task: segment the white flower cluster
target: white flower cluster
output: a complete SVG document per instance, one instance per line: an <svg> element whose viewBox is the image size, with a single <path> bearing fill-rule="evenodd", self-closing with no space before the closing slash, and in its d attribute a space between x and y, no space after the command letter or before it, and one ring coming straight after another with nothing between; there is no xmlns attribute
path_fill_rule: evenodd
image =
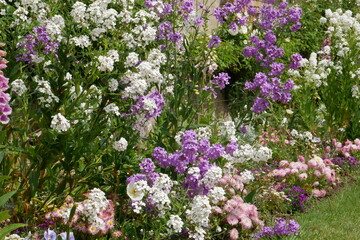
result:
<svg viewBox="0 0 360 240"><path fill-rule="evenodd" d="M53 129L57 130L59 132L63 132L67 131L70 127L70 123L61 113L55 114L57 115L52 116L52 119L50 127Z"/></svg>
<svg viewBox="0 0 360 240"><path fill-rule="evenodd" d="M190 237L194 239L204 239L206 233L207 232L203 229L208 227L209 223L209 217L211 213L211 207L209 199L207 196L206 196L199 195L195 196L190 204L190 209L185 210L186 217L189 219L190 223L195 225L195 232L190 233Z"/></svg>
<svg viewBox="0 0 360 240"><path fill-rule="evenodd" d="M259 193L259 198L261 198L265 200L268 200L273 201L270 199L278 199L282 201L287 201L291 202L291 199L287 197L285 193L283 191L279 191L273 188L273 187L269 187L271 188L265 189L261 188L260 195Z"/></svg>
<svg viewBox="0 0 360 240"><path fill-rule="evenodd" d="M326 86L327 84L326 79L331 72L331 68L334 64L334 63L326 59L322 59L321 61L317 61L318 55L318 54L313 52L310 56L309 60L308 60L304 58L301 63L302 67L305 67L304 76L305 83L312 84L316 87L320 87L322 85ZM322 52L319 52L319 54L330 54L331 50L329 46L326 46ZM293 70L294 72L297 70Z"/></svg>
<svg viewBox="0 0 360 240"><path fill-rule="evenodd" d="M11 87L12 91L18 95L18 96L22 96L27 90L27 88L23 80L19 79L14 80L11 84Z"/></svg>
<svg viewBox="0 0 360 240"><path fill-rule="evenodd" d="M119 108L115 103L112 103L108 104L108 105L104 107L104 111L109 114L112 114L116 116L120 116Z"/></svg>
<svg viewBox="0 0 360 240"><path fill-rule="evenodd" d="M45 105L45 107L50 107L50 103L54 102L52 101L59 102L59 98L53 94L52 90L51 89L50 83L42 78L40 81L37 75L36 77L35 75L34 80L37 84L37 88L34 90L39 93L40 93L41 96L39 98L40 103Z"/></svg>
<svg viewBox="0 0 360 240"><path fill-rule="evenodd" d="M84 48L90 47L91 43L89 36L85 35L81 35L81 36L71 38L70 41L70 43L74 44L74 45L79 47L83 49Z"/></svg>
<svg viewBox="0 0 360 240"><path fill-rule="evenodd" d="M271 149L267 147L261 146L258 148L250 145L250 144L246 144L244 145L240 145L238 149L231 155L229 154L225 154L224 157L225 158L231 163L240 163L251 160L257 162L265 162L270 159L272 158L272 151Z"/></svg>
<svg viewBox="0 0 360 240"><path fill-rule="evenodd" d="M23 238L21 237L17 234L12 234L10 235L5 237L5 240L24 240L29 238Z"/></svg>
<svg viewBox="0 0 360 240"><path fill-rule="evenodd" d="M13 12L13 15L15 19L10 26L14 26L19 25L24 22L29 23L33 22L33 17L41 24L42 24L46 23L47 17L48 12L50 12L47 4L39 0L24 0L20 1L16 1L14 5L18 8Z"/></svg>
<svg viewBox="0 0 360 240"><path fill-rule="evenodd" d="M292 129L290 133L292 137L296 139L295 141L295 143L297 139L298 140L302 142L309 143L316 143L321 141L320 139L312 135L312 133L308 131L302 132L299 133L296 129Z"/></svg>
<svg viewBox="0 0 360 240"><path fill-rule="evenodd" d="M211 202L211 203L216 204L220 201L222 201L226 199L225 194L226 194L224 189L221 187L213 187L215 188L211 189L208 195Z"/></svg>
<svg viewBox="0 0 360 240"><path fill-rule="evenodd" d="M235 124L234 122L230 120L231 121L227 121L221 122L221 123L219 127L219 135L225 137L229 140L232 140L237 141L236 133L236 129Z"/></svg>
<svg viewBox="0 0 360 240"><path fill-rule="evenodd" d="M60 15L56 15L47 21L46 26L46 30L49 35L51 40L54 41L61 42L64 38L62 35L61 37L62 31L65 27L65 23L64 18Z"/></svg>
<svg viewBox="0 0 360 240"><path fill-rule="evenodd" d="M216 166L212 166L205 174L203 178L201 179L200 183L201 183L210 187L214 187L216 183L218 183L222 177L222 170L220 167Z"/></svg>
<svg viewBox="0 0 360 240"><path fill-rule="evenodd" d="M127 86L124 91L124 96L133 98L134 99L145 94L146 90L149 88L149 84L152 83L161 84L164 80L164 78L160 71L160 66L165 64L166 57L160 50L156 49L151 49L147 59L138 64L139 61L136 53L130 53L126 60L125 65L129 67L134 66L136 71L134 72L129 69L121 79Z"/></svg>
<svg viewBox="0 0 360 240"><path fill-rule="evenodd" d="M210 127L200 127L195 130L197 134L197 139L198 141L202 139L210 139L212 135L212 131Z"/></svg>
<svg viewBox="0 0 360 240"><path fill-rule="evenodd" d="M108 10L108 5L113 0L96 0L88 6L85 3L77 1L72 7L71 15L75 23L77 23L79 28L85 28L89 29L92 40L96 40L102 37L103 34L110 30L115 29L117 19L119 15L115 9L109 8Z"/></svg>
<svg viewBox="0 0 360 240"><path fill-rule="evenodd" d="M176 233L180 233L184 224L181 218L177 215L171 215L170 218L166 224L168 228L168 232L169 234Z"/></svg>
<svg viewBox="0 0 360 240"><path fill-rule="evenodd" d="M242 182L246 184L247 184L253 181L255 178L252 172L248 170L244 170L244 171L240 173L241 179L242 177Z"/></svg>
<svg viewBox="0 0 360 240"><path fill-rule="evenodd" d="M111 72L114 68L114 63L118 62L119 60L119 55L117 51L115 50L111 50L107 52L107 56L99 56L98 59L99 63L98 68L99 71L109 71Z"/></svg>
<svg viewBox="0 0 360 240"><path fill-rule="evenodd" d="M360 98L360 94L359 87L358 85L353 85L351 89L352 95L352 97L357 98L355 99L359 99Z"/></svg>
<svg viewBox="0 0 360 240"><path fill-rule="evenodd" d="M128 145L128 143L126 139L122 137L121 136L120 140L114 142L113 144L113 148L117 151L125 151Z"/></svg>
<svg viewBox="0 0 360 240"><path fill-rule="evenodd" d="M121 12L119 14L122 23L133 27L129 31L122 34L122 40L126 43L128 48L140 47L144 47L148 45L156 39L157 30L155 26L152 25L159 20L159 18L155 11L150 11L148 12L142 9L136 12L132 11L133 3L129 3L131 4Z"/></svg>

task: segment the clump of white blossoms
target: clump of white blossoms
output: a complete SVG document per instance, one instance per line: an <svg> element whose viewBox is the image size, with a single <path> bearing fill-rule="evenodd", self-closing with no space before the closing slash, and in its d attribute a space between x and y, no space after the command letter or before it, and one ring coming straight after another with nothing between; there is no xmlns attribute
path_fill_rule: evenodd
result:
<svg viewBox="0 0 360 240"><path fill-rule="evenodd" d="M255 178L252 172L248 170L244 170L244 171L240 173L241 179L242 177L242 182L246 184L247 184L253 181Z"/></svg>
<svg viewBox="0 0 360 240"><path fill-rule="evenodd" d="M27 88L23 80L19 79L14 80L11 84L11 90L19 96L22 96L27 90Z"/></svg>
<svg viewBox="0 0 360 240"><path fill-rule="evenodd" d="M272 158L272 151L270 148L262 146L258 147L254 146L251 146L250 144L246 144L244 145L240 145L238 149L236 149L232 155L226 153L223 157L228 160L230 164L237 163L241 163L246 161L265 162Z"/></svg>
<svg viewBox="0 0 360 240"><path fill-rule="evenodd" d="M79 47L83 49L84 48L86 48L90 46L91 44L91 40L90 42L89 36L85 35L81 35L81 36L71 38L70 41L70 43L74 44L74 45Z"/></svg>
<svg viewBox="0 0 360 240"><path fill-rule="evenodd" d="M98 65L98 70L103 71L109 71L111 72L114 68L114 63L118 62L119 60L119 55L117 51L115 50L111 50L107 52L107 56L99 56L98 59L99 64Z"/></svg>
<svg viewBox="0 0 360 240"><path fill-rule="evenodd" d="M219 136L227 137L229 139L227 140L232 140L237 141L236 133L236 129L235 124L231 119L230 121L226 121L222 122L221 123L219 127Z"/></svg>
<svg viewBox="0 0 360 240"><path fill-rule="evenodd" d="M56 15L54 16L48 20L46 26L46 30L49 35L51 40L60 42L65 38L61 35L62 33L62 31L65 27L65 23L64 18L60 15Z"/></svg>
<svg viewBox="0 0 360 240"><path fill-rule="evenodd" d="M59 132L66 132L71 127L70 124L69 120L68 120L60 113L57 114L53 116L52 115L52 119L50 127L55 130Z"/></svg>
<svg viewBox="0 0 360 240"><path fill-rule="evenodd" d="M49 81L44 80L43 77L40 81L38 76L35 76L34 79L38 86L37 87L35 90L37 92L41 95L38 99L40 103L45 105L45 107L50 107L50 103L54 102L52 101L59 102L59 98L55 95L53 93L51 89L51 85L50 85Z"/></svg>
<svg viewBox="0 0 360 240"><path fill-rule="evenodd" d="M128 145L128 143L126 139L122 137L121 136L120 140L114 142L113 144L113 148L118 151L125 151Z"/></svg>
<svg viewBox="0 0 360 240"><path fill-rule="evenodd" d="M184 224L181 218L177 215L171 215L170 218L167 223L168 231L169 234L176 233L180 233Z"/></svg>
<svg viewBox="0 0 360 240"><path fill-rule="evenodd" d="M110 92L114 92L118 89L119 83L116 79L112 78L111 80L110 78L108 85L108 89Z"/></svg>

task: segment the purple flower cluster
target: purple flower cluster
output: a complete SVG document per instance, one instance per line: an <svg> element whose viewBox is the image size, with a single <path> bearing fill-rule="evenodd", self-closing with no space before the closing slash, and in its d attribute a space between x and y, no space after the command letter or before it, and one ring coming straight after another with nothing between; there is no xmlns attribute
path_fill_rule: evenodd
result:
<svg viewBox="0 0 360 240"><path fill-rule="evenodd" d="M353 167L358 168L359 166L359 162L356 158L352 156L347 156L349 157L336 157L332 159L331 160L332 163L339 166L343 168L346 167Z"/></svg>
<svg viewBox="0 0 360 240"><path fill-rule="evenodd" d="M296 210L300 209L301 211L305 211L305 203L308 197L308 192L306 191L302 188L294 185L294 186L289 185L285 184L282 184L278 189L278 191L283 191L287 196L292 201L293 209Z"/></svg>
<svg viewBox="0 0 360 240"><path fill-rule="evenodd" d="M8 83L9 79L8 78L4 76L4 74L2 70L3 69L7 68L7 60L3 57L5 57L7 53L5 51L1 50L0 51L0 122L3 124L7 124L10 120L8 116L12 113L12 109L9 104L10 99L10 95L4 92L9 88ZM2 47L6 45L0 42L0 47Z"/></svg>
<svg viewBox="0 0 360 240"><path fill-rule="evenodd" d="M206 46L209 48L214 48L214 47L216 48L220 46L221 40L218 36L212 36L212 38L210 40L208 45Z"/></svg>
<svg viewBox="0 0 360 240"><path fill-rule="evenodd" d="M262 40L257 34L250 37L250 41L251 45L244 47L243 51L243 55L248 58L255 58L258 63L263 67L265 71L256 74L253 82L246 81L244 89L247 90L254 91L259 90L260 95L254 100L254 104L251 109L256 113L260 113L267 109L270 105L269 101L286 103L291 100L291 91L294 85L293 81L289 79L283 84L281 80L281 75L283 74L286 67L293 69L299 69L302 58L301 55L297 53L292 55L290 63L287 66L278 60L285 55L284 50L276 45L277 41L277 38L273 30L276 28L282 28L289 23L295 23L290 27L295 28L302 26L299 22L302 14L302 9L293 7L289 8L287 2L281 2L278 6L272 5L275 1L266 1L271 5L262 5L259 9L259 11L251 11L251 14L256 14L257 18L256 23L265 34Z"/></svg>
<svg viewBox="0 0 360 240"><path fill-rule="evenodd" d="M290 220L288 223L284 218L277 218L274 226L272 227L264 227L261 232L252 236L253 238L258 239L262 238L262 237L266 238L270 238L278 236L288 236L294 234L294 235L298 235L300 227L300 224L294 220Z"/></svg>
<svg viewBox="0 0 360 240"><path fill-rule="evenodd" d="M220 89L224 89L226 85L230 84L229 83L230 77L227 73L221 72L223 73L219 73L217 76L213 76L213 78L210 82L210 83L218 85Z"/></svg>
<svg viewBox="0 0 360 240"><path fill-rule="evenodd" d="M158 27L158 32L157 36L158 40L168 40L175 43L178 46L180 43L182 39L182 34L179 32L174 32L173 29L172 25L169 21L165 21L165 22L160 23Z"/></svg>
<svg viewBox="0 0 360 240"><path fill-rule="evenodd" d="M159 0L145 0L144 5L146 7L155 12L160 18L164 18L162 17L169 15L173 12L174 12L173 8L173 4L172 2L168 3L163 3L163 1ZM163 5L161 6L163 6L161 10L159 11L158 5L159 6Z"/></svg>
<svg viewBox="0 0 360 240"><path fill-rule="evenodd" d="M225 20L230 18L229 14L230 15L232 15L236 16L236 20L238 24L242 25L246 25L247 19L242 14L245 8L246 7L250 4L251 0L236 0L233 2L226 2L223 6L214 8L214 15L217 20L219 23L223 23Z"/></svg>
<svg viewBox="0 0 360 240"><path fill-rule="evenodd" d="M145 117L149 119L155 118L161 114L163 106L165 105L165 101L162 95L159 91L154 91L149 94L138 98L136 104L130 107L130 114L125 114L122 116L137 115L135 114L145 113ZM149 106L145 103L150 102L153 104Z"/></svg>
<svg viewBox="0 0 360 240"><path fill-rule="evenodd" d="M42 26L40 27L36 27L32 30L34 34L30 34L25 37L24 41L19 43L17 46L18 48L23 50L24 52L21 54L17 55L16 60L19 61L23 61L29 64L33 63L34 57L38 57L42 54L48 55L53 53L56 56L57 51L59 46L59 43L50 41L50 39L49 35L46 30L46 26Z"/></svg>
<svg viewBox="0 0 360 240"><path fill-rule="evenodd" d="M227 153L232 153L237 149L237 145L235 142L231 142L225 147L218 143L214 144L210 144L209 140L205 139L197 140L197 133L193 130L188 130L183 133L181 144L182 149L169 154L166 150L160 147L156 147L153 152L152 156L154 163L151 159L144 159L140 164L141 174L137 174L133 175L127 179L127 183L146 179L149 183L149 185L159 176L154 172L155 168L154 162L156 163L162 168L173 168L174 172L184 177L182 187L187 190L188 197L192 198L197 195L204 195L208 194L210 187L203 182L202 180L210 168L217 166L216 164L209 161L212 159L216 159ZM192 167L196 167L199 171L186 171Z"/></svg>

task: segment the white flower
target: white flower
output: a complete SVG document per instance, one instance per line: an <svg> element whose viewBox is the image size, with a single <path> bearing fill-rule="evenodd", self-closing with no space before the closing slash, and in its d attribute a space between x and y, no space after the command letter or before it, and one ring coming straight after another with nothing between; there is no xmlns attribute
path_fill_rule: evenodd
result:
<svg viewBox="0 0 360 240"><path fill-rule="evenodd" d="M126 58L125 64L125 68L126 66L127 68L135 66L137 64L138 64L139 61L138 54L134 52L131 52Z"/></svg>
<svg viewBox="0 0 360 240"><path fill-rule="evenodd" d="M76 46L77 46L81 48L86 48L90 46L91 44L89 37L90 36L84 35L82 35L78 37L74 37L70 39L70 43L72 43Z"/></svg>
<svg viewBox="0 0 360 240"><path fill-rule="evenodd" d="M98 68L98 70L103 71L112 71L114 67L113 64L114 66L114 61L112 57L104 56L99 56L98 59L99 63Z"/></svg>
<svg viewBox="0 0 360 240"><path fill-rule="evenodd" d="M50 127L53 129L57 130L59 132L63 132L67 131L70 127L70 123L60 112L52 117L52 119Z"/></svg>
<svg viewBox="0 0 360 240"><path fill-rule="evenodd" d="M14 80L11 84L11 88L13 92L20 96L22 96L27 90L27 88L24 83L23 80L19 79Z"/></svg>
<svg viewBox="0 0 360 240"><path fill-rule="evenodd" d="M144 180L141 180L137 182L130 182L127 186L127 195L134 201L139 201L144 197L147 184L146 183Z"/></svg>
<svg viewBox="0 0 360 240"><path fill-rule="evenodd" d="M108 88L110 92L115 92L118 88L119 84L117 80L113 78L111 80L110 78L108 85L109 83L109 87Z"/></svg>
<svg viewBox="0 0 360 240"><path fill-rule="evenodd" d="M122 137L121 137L119 141L114 142L113 147L115 150L120 151L125 151L128 145L128 143L126 139Z"/></svg>
<svg viewBox="0 0 360 240"><path fill-rule="evenodd" d="M170 218L166 224L168 227L168 231L170 234L173 233L180 233L184 224L181 218L177 215L171 215Z"/></svg>
<svg viewBox="0 0 360 240"><path fill-rule="evenodd" d="M253 181L255 178L252 172L248 170L246 170L242 172L241 171L240 175L242 178L243 183L247 184Z"/></svg>

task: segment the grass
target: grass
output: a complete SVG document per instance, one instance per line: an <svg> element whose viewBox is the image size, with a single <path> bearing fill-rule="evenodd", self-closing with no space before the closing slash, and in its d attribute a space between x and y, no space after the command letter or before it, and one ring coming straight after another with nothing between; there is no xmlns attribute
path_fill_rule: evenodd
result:
<svg viewBox="0 0 360 240"><path fill-rule="evenodd" d="M327 199L315 203L313 208L309 209L307 213L302 213L295 217L295 220L299 222L301 226L301 232L295 239L314 240L360 240L360 234L360 176L358 176L356 181L346 187ZM295 238L287 238L291 240Z"/></svg>

